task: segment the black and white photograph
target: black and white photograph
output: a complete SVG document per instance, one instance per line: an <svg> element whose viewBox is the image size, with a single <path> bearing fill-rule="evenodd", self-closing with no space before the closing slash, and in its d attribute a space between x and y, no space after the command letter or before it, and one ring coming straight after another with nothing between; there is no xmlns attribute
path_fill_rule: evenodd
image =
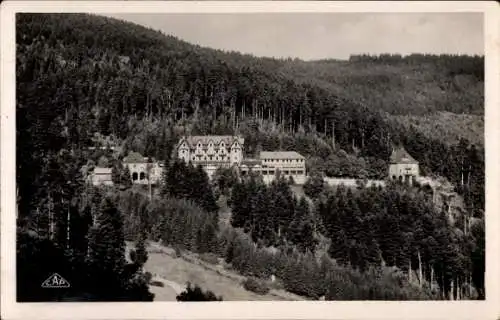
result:
<svg viewBox="0 0 500 320"><path fill-rule="evenodd" d="M13 299L17 304L75 302L90 309L94 302L139 302L143 305L160 302L210 302L214 305L242 301L304 302L373 301L485 302L490 292L486 279L486 224L488 212L486 202L486 120L485 13L481 11L403 12L310 12L306 11L212 12L125 11L128 2L113 4L104 12L75 11L16 12L13 16L15 63L11 86L15 92L10 119L12 131L2 128L2 144L11 139L13 155L2 148L2 226L7 215L13 217L12 253ZM2 122L8 110L2 100ZM2 234L2 261L6 241ZM13 178L8 188L3 182Z"/></svg>

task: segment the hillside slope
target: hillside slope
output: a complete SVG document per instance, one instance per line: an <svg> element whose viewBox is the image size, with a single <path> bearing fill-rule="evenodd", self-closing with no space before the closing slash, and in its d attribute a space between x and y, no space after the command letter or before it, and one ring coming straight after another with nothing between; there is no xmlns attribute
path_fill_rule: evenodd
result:
<svg viewBox="0 0 500 320"><path fill-rule="evenodd" d="M261 295L245 290L241 284L246 278L233 271L225 269L222 265L216 265L210 264L199 259L198 255L186 251L182 253L182 257L176 257L175 250L153 242L148 245L148 253L149 257L144 267L145 271L149 272L153 275L153 279L163 283L164 287L150 285L151 292L155 293L155 301L176 301L176 296L185 289L188 282L194 285L198 285L205 290L209 290L213 292L218 296L222 296L225 301L286 301L307 300L297 295L281 290L272 289L268 294ZM128 243L128 251L132 247L132 243Z"/></svg>
<svg viewBox="0 0 500 320"><path fill-rule="evenodd" d="M475 129L464 145L474 142L478 148L471 151L456 148L448 141L458 141L461 127L471 122L433 120L437 111L483 113L483 58L458 56L354 57L349 61L324 61L276 60L200 47L140 26L110 18L81 14L20 14L17 18L17 125L26 129L18 133L17 139L23 148L18 149L18 178L30 181L41 167L24 163L40 150L57 152L64 141L68 148L81 150L91 145L94 132L115 136L124 143L123 154L131 150L159 159L168 159L180 134L242 134L245 138L245 150L250 157L262 149L296 150L308 158L322 158L326 164L336 164L346 151L350 156L347 160L369 173L369 178L380 179L386 176L386 163L394 145L403 144L420 163L424 174L433 173L440 174L457 183L466 167L473 171L469 176L480 185L484 175L483 151L481 122L473 120ZM428 117L430 123L409 128L405 123L416 120L389 116L409 113ZM329 172L334 175L338 174L336 166L330 165ZM463 157L480 162L463 164ZM440 121L440 130L434 130L434 121Z"/></svg>
<svg viewBox="0 0 500 320"><path fill-rule="evenodd" d="M311 81L317 85L327 88L336 94L343 96L376 110L382 110L392 114L401 115L409 114L414 115L422 115L442 111L471 114L484 114L484 81L483 66L484 62L482 57L455 56L447 55L438 56L413 54L405 57L397 55L363 56L352 56L349 61L317 61L307 62L297 61L285 64L281 69L283 73L294 76L298 81Z"/></svg>

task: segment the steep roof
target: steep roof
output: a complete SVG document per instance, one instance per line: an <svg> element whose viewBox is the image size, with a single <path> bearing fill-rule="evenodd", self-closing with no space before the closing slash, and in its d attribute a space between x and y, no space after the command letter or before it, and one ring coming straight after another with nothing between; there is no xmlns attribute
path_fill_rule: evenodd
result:
<svg viewBox="0 0 500 320"><path fill-rule="evenodd" d="M305 159L303 156L298 153L294 151L261 151L260 154L260 159Z"/></svg>
<svg viewBox="0 0 500 320"><path fill-rule="evenodd" d="M99 175L111 175L112 173L112 168L99 167L95 167L93 173Z"/></svg>
<svg viewBox="0 0 500 320"><path fill-rule="evenodd" d="M400 147L401 148L394 149L391 155L390 159L390 163L395 164L403 163L406 164L418 164L418 160L417 162L404 148Z"/></svg>
<svg viewBox="0 0 500 320"><path fill-rule="evenodd" d="M255 159L247 158L241 161L241 165L251 165L249 166L261 165L262 163L263 162L259 159Z"/></svg>
<svg viewBox="0 0 500 320"><path fill-rule="evenodd" d="M183 137L180 141L186 140L191 147L197 146L198 142L200 142L203 146L207 146L211 140L213 142L215 146L217 146L222 142L223 142L228 146L232 145L235 140L241 145L245 144L244 143L244 138L243 138L239 136L234 136L226 135L228 136L216 135L209 135L205 136L193 136Z"/></svg>
<svg viewBox="0 0 500 320"><path fill-rule="evenodd" d="M147 158L144 158L140 153L136 152L130 152L123 160L123 162L128 163L142 163L147 161Z"/></svg>

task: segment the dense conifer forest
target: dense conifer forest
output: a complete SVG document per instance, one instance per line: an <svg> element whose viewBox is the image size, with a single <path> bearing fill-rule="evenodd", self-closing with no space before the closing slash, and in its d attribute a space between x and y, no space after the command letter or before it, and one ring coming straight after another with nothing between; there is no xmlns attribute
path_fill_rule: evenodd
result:
<svg viewBox="0 0 500 320"><path fill-rule="evenodd" d="M346 61L261 58L195 46L168 35L114 19L86 14L18 14L16 20L16 117L18 212L18 298L23 301L40 300L153 300L142 267L147 257L140 253L125 257L125 240L135 241L141 253L145 238L196 252L217 254L246 276L268 277L273 274L282 279L286 290L314 299L417 299L484 298L484 57L441 55L358 55ZM293 150L305 155L311 178L304 187L308 199L295 197L284 179L266 187L256 176L241 180L222 169L212 183L202 170L173 160L172 153L175 143L182 134L241 134L245 139L245 152L251 157L261 150ZM474 219L472 225L448 221L443 211L434 207L425 189L390 185L385 189L332 190L317 179L320 174L339 177L385 179L391 149L400 144L419 162L423 175L446 177L464 199L463 219ZM165 162L164 187L152 199L130 185L120 161L131 150ZM104 158L108 157L117 183L123 188L96 189L85 184L83 167ZM60 270L74 286L56 296L38 287L51 270ZM95 133L112 137L122 148L116 159L102 151L93 151ZM232 213L230 226L220 226L217 215L219 196L227 197ZM178 299L204 299L200 288L190 289ZM316 250L325 237L331 242L325 253ZM105 278L108 290L100 289ZM57 222L51 229L49 219ZM219 299L207 293L209 300Z"/></svg>

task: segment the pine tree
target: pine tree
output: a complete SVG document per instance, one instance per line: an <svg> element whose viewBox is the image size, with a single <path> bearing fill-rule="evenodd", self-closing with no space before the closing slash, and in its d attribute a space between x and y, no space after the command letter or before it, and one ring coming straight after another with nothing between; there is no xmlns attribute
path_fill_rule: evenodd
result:
<svg viewBox="0 0 500 320"><path fill-rule="evenodd" d="M121 214L114 205L110 198L106 197L102 201L93 226L89 231L89 247L88 262L90 273L89 281L94 292L98 293L103 300L120 298L124 293L125 284L122 277L124 272L125 262L125 246L123 230L123 223Z"/></svg>
<svg viewBox="0 0 500 320"><path fill-rule="evenodd" d="M239 228L243 227L248 220L250 215L249 205L251 193L248 190L248 185L244 182L237 183L233 188L231 195L231 206L232 210L231 221L231 225L234 227Z"/></svg>
<svg viewBox="0 0 500 320"><path fill-rule="evenodd" d="M319 197L325 190L326 189L326 185L321 174L315 174L308 178L303 187L305 194L309 197L313 199L315 199Z"/></svg>
<svg viewBox="0 0 500 320"><path fill-rule="evenodd" d="M198 199L198 204L208 212L217 212L218 208L216 201L211 184L207 175L205 171L199 166L193 174L196 178L194 180L199 189L193 189L194 193L193 195L193 199Z"/></svg>
<svg viewBox="0 0 500 320"><path fill-rule="evenodd" d="M135 253L135 257L136 257L134 262L138 264L140 267L141 270L148 258L148 253L146 249L146 244L147 238L145 234L145 232L141 232L138 239L136 246Z"/></svg>
<svg viewBox="0 0 500 320"><path fill-rule="evenodd" d="M115 161L113 166L112 169L112 180L115 185L120 185L122 181L122 174L123 166L121 162L122 161Z"/></svg>
<svg viewBox="0 0 500 320"><path fill-rule="evenodd" d="M132 185L132 181L131 174L127 165L125 167L122 172L120 178L120 183L127 189L131 187Z"/></svg>

